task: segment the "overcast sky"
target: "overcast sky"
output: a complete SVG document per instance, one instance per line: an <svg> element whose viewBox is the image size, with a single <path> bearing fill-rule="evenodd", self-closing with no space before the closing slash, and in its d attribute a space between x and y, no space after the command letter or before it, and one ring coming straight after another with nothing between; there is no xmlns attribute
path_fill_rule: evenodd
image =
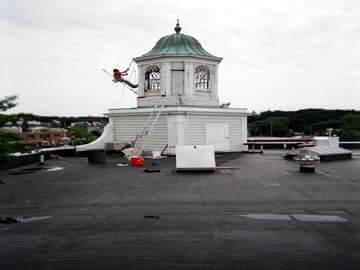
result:
<svg viewBox="0 0 360 270"><path fill-rule="evenodd" d="M50 115L101 115L111 108L136 106L136 96L113 82L101 69L126 68L133 57L137 57L149 51L162 36L172 34L178 17L182 28L182 32L198 39L204 48L213 55L225 58L219 66L219 93L221 102L231 102L231 107L248 108L249 111L279 110L295 110L305 108L360 109L360 0L256 0L218 1L198 0L194 1L102 0L0 0L0 98L6 95L19 94L19 105L8 112L27 112Z"/></svg>

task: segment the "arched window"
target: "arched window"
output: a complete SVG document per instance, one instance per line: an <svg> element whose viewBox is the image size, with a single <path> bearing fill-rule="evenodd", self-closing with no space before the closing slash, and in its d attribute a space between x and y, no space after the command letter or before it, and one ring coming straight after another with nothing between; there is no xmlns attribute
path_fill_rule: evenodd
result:
<svg viewBox="0 0 360 270"><path fill-rule="evenodd" d="M195 88L198 90L205 90L209 89L210 73L209 69L205 66L198 66L195 70Z"/></svg>
<svg viewBox="0 0 360 270"><path fill-rule="evenodd" d="M160 69L158 66L152 65L146 69L145 76L145 91L159 91L160 89L161 84L160 83Z"/></svg>

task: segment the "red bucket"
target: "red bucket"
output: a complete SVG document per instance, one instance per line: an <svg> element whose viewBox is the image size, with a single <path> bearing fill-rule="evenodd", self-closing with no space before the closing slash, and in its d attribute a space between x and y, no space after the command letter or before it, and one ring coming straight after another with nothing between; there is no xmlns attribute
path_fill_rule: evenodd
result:
<svg viewBox="0 0 360 270"><path fill-rule="evenodd" d="M144 159L143 157L133 156L135 157L131 157L131 165L134 166L143 166L144 164Z"/></svg>

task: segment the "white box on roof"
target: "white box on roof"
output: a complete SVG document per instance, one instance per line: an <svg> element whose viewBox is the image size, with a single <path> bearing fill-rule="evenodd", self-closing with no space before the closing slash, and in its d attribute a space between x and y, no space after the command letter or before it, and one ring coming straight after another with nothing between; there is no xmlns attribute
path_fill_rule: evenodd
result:
<svg viewBox="0 0 360 270"><path fill-rule="evenodd" d="M176 171L185 170L216 170L215 155L215 150L213 145L176 145Z"/></svg>

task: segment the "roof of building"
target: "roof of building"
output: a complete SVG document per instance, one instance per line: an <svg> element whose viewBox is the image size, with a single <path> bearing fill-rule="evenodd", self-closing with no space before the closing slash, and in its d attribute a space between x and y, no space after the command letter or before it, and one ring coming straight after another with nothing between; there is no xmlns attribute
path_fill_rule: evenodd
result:
<svg viewBox="0 0 360 270"><path fill-rule="evenodd" d="M305 269L306 265L313 269L358 269L360 257L360 215L359 192L360 156L355 156L351 161L329 162L320 162L316 173L300 173L294 162L283 159L272 151L263 155L229 153L216 155L216 164L224 168L212 173L171 173L177 159L169 157L157 160L145 159L145 168L152 168L155 161L161 172L147 173L140 168L129 166L118 166L127 163L127 159L114 155L108 155L106 164L89 164L84 157L55 158L46 160L45 170L39 170L39 165L31 165L8 171L0 171L0 178L5 184L0 185L0 205L3 221L8 217L22 218L29 223L0 224L1 240L7 244L0 245L0 269L205 269L209 268L228 269L239 269L246 264L246 269Z"/></svg>
<svg viewBox="0 0 360 270"><path fill-rule="evenodd" d="M302 149L302 150L318 156L322 156L341 155L347 155L352 154L352 151L340 147L334 146L325 146L317 145L317 146L306 148Z"/></svg>
<svg viewBox="0 0 360 270"><path fill-rule="evenodd" d="M281 137L263 136L250 136L247 138L248 142L282 142L280 143L287 142L298 142L309 141L313 141L313 138L308 136L308 137L301 136L285 137Z"/></svg>
<svg viewBox="0 0 360 270"><path fill-rule="evenodd" d="M36 126L40 126L42 123L38 121L34 120L30 120L32 121L27 121L28 126L29 125Z"/></svg>
<svg viewBox="0 0 360 270"><path fill-rule="evenodd" d="M198 40L191 36L180 33L182 28L181 28L178 20L175 29L174 27L175 33L170 35L167 35L159 39L153 48L147 53L135 59L156 57L163 56L190 56L210 58L216 60L221 61L222 59L211 54L204 49Z"/></svg>

